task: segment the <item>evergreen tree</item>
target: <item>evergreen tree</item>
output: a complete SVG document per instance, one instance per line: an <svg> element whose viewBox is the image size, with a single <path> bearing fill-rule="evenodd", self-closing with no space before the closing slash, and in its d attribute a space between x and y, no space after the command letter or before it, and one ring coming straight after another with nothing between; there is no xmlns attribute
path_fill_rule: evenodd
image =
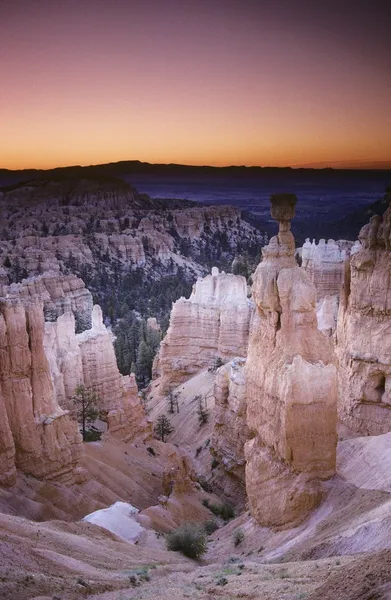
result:
<svg viewBox="0 0 391 600"><path fill-rule="evenodd" d="M82 431L83 441L85 441L87 432L86 425L96 420L99 415L99 406L101 401L99 397L92 388L88 388L83 385L80 385L76 387L72 400L74 406L73 415L81 425Z"/></svg>
<svg viewBox="0 0 391 600"><path fill-rule="evenodd" d="M171 434L173 430L171 423L168 418L164 415L160 415L157 420L155 427L155 432L159 439L163 442L165 441L165 437Z"/></svg>
<svg viewBox="0 0 391 600"><path fill-rule="evenodd" d="M137 377L142 383L145 387L146 382L151 379L152 367L153 355L151 349L144 340L141 340L138 350L136 366L137 366Z"/></svg>

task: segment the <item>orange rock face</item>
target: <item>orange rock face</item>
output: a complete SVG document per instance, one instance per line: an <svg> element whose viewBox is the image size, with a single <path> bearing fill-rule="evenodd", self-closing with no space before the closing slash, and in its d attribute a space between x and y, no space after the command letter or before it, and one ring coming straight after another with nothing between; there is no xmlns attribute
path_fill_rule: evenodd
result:
<svg viewBox="0 0 391 600"><path fill-rule="evenodd" d="M16 469L39 478L64 482L73 482L73 472L77 466L81 451L81 438L77 426L55 400L49 366L43 347L44 323L42 305L39 301L23 303L15 298L4 299L0 304L0 412L2 416L2 457L0 461L3 483L13 483Z"/></svg>
<svg viewBox="0 0 391 600"><path fill-rule="evenodd" d="M316 309L316 290L303 269L297 266L294 256L295 248L289 220L292 216L294 203L292 196L272 197L272 213L280 222L279 232L263 250L263 260L257 268L254 278L253 297L258 312L251 331L246 368L247 390L247 423L251 439L245 444L246 468L246 488L252 514L262 526L290 526L302 520L319 501L322 495L321 481L334 475L336 458L337 376L331 341L323 336L317 328Z"/></svg>
<svg viewBox="0 0 391 600"><path fill-rule="evenodd" d="M140 401L134 376L123 377L118 370L111 335L103 324L101 309L97 306L87 314L91 295L80 280L59 276L57 283L53 275L6 287L6 296L0 300L0 484L13 485L17 471L42 479L71 484L80 480L80 469L78 462L82 452L82 442L78 424L70 418L68 411L76 387L81 384L94 388L102 402L102 408L107 414L108 432L126 441L138 437L149 437L151 429ZM92 327L79 334L75 333L76 317L83 313ZM56 320L44 321L45 303L60 313Z"/></svg>
<svg viewBox="0 0 391 600"><path fill-rule="evenodd" d="M377 216L372 217L369 224L363 227L359 236L361 248L353 254L348 265L344 291L339 309L336 348L339 360L339 412L341 420L353 430L364 435L377 435L391 431L391 235L391 208L388 208L383 217Z"/></svg>

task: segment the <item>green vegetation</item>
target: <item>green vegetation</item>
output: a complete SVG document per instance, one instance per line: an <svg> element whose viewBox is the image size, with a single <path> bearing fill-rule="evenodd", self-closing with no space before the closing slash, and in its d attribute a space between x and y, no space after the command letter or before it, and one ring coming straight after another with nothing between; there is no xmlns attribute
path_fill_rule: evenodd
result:
<svg viewBox="0 0 391 600"><path fill-rule="evenodd" d="M193 559L199 559L207 550L207 543L205 531L203 527L197 523L190 522L186 522L178 528L167 534L166 541L167 549L173 551L180 551L186 556Z"/></svg>
<svg viewBox="0 0 391 600"><path fill-rule="evenodd" d="M226 502L220 505L215 504L211 504L208 499L204 499L202 503L215 515L221 517L224 521L228 521L236 516L235 515L233 506L230 503Z"/></svg>
<svg viewBox="0 0 391 600"><path fill-rule="evenodd" d="M114 333L116 337L114 345L118 367L122 375L126 375L132 372L135 373L137 382L141 386L146 386L152 377L152 364L159 347L161 339L161 332L155 329L148 327L146 320L136 316L135 313L129 312L126 318L121 318L114 329Z"/></svg>
<svg viewBox="0 0 391 600"><path fill-rule="evenodd" d="M211 520L207 520L204 524L204 528L207 535L210 535L220 527L215 519L209 519Z"/></svg>
<svg viewBox="0 0 391 600"><path fill-rule="evenodd" d="M160 415L157 420L156 424L155 425L155 432L158 438L163 442L165 441L165 437L171 434L173 430L173 425L172 427L171 423L168 418L164 415Z"/></svg>
<svg viewBox="0 0 391 600"><path fill-rule="evenodd" d="M73 411L71 413L81 426L81 430L83 438L83 441L93 441L94 433L87 430L87 425L98 419L101 400L97 393L92 388L88 388L83 385L76 386L76 388L72 398L73 406Z"/></svg>
<svg viewBox="0 0 391 600"><path fill-rule="evenodd" d="M235 547L239 545L243 542L245 536L243 530L240 528L236 529L235 529L233 533L233 540Z"/></svg>

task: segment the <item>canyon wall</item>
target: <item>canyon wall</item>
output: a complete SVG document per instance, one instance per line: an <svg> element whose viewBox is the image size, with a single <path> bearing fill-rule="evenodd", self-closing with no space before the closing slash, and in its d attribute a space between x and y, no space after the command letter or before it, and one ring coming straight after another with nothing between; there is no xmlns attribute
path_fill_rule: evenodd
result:
<svg viewBox="0 0 391 600"><path fill-rule="evenodd" d="M134 375L122 376L118 369L111 335L103 323L101 308L95 304L91 315L92 328L79 334L75 334L75 318L72 312L68 312L58 318L56 322L45 323L45 348L49 361L55 394L59 404L65 408L71 408L71 399L78 385L84 385L88 388L93 388L100 399L100 407L107 415L108 432L119 436L126 441L138 436L147 436L151 432L138 396L138 391Z"/></svg>
<svg viewBox="0 0 391 600"><path fill-rule="evenodd" d="M247 389L247 423L250 439L245 443L246 469L246 487L251 513L260 524L267 526L291 526L301 521L319 502L322 496L321 481L334 476L336 459L337 375L331 341L318 331L316 316L316 290L304 270L296 264L294 239L290 229L290 220L294 217L295 195L272 196L272 217L279 221L279 232L262 251L263 258L254 275L253 297L258 315L251 332L246 367Z"/></svg>
<svg viewBox="0 0 391 600"><path fill-rule="evenodd" d="M199 265L212 255L228 254L232 260L238 251L261 243L264 236L241 218L241 210L227 206L208 206L184 200L159 200L140 193L120 179L79 177L64 178L60 176L53 180L37 180L17 185L7 190L0 191L0 269L0 282L19 281L31 274L35 275L49 272L78 273L87 284L94 278L97 287L104 271L103 279L116 277L123 268L135 270L139 267L155 275L158 266L161 275L162 267L174 272L174 265L184 267L196 276L203 272Z"/></svg>
<svg viewBox="0 0 391 600"><path fill-rule="evenodd" d="M100 407L107 421L109 433L125 441L139 437L146 438L152 432L138 396L137 386L133 375L124 377L118 372L111 334L103 324L100 306L92 307L91 295L82 282L73 276L56 276L49 274L3 288L4 295L0 300L0 484L13 485L17 471L42 479L65 483L74 483L84 477L78 463L82 450L82 442L78 424L70 418L71 399L77 386L81 384L94 389L101 401ZM76 335L76 319L81 316L84 324L91 323L90 328ZM51 320L45 322L44 317L49 314Z"/></svg>
<svg viewBox="0 0 391 600"><path fill-rule="evenodd" d="M245 466L244 445L248 438L248 429L246 421L246 409L247 405L246 398L245 358L236 358L217 370L214 387L215 407L215 417L213 433L211 441L211 453L219 464L213 471L213 483L217 483L220 489L224 491L225 495L235 502L237 507L245 502Z"/></svg>
<svg viewBox="0 0 391 600"><path fill-rule="evenodd" d="M391 431L391 208L388 208L383 217L376 215L371 218L370 223L363 227L359 236L361 246L351 257L346 269L345 283L340 305L338 320L336 349L339 360L339 417L348 427L362 435L377 435Z"/></svg>
<svg viewBox="0 0 391 600"><path fill-rule="evenodd" d="M320 300L329 295L339 295L343 279L344 267L344 262L348 254L351 243L347 242L343 244L330 239L326 242L324 239L320 239L317 246L315 240L311 243L308 237L301 250L302 267L306 272L310 280L315 286L317 293L317 299Z"/></svg>
<svg viewBox="0 0 391 600"><path fill-rule="evenodd" d="M0 393L1 439L0 478L3 485L12 485L15 481L16 469L38 478L65 483L77 481L77 467L82 447L78 426L58 404L55 399L49 365L45 354L43 342L44 332L43 304L38 300L24 300L14 297L0 299Z"/></svg>
<svg viewBox="0 0 391 600"><path fill-rule="evenodd" d="M176 386L204 367L211 365L217 356L225 360L231 359L236 356L246 356L251 316L253 312L253 304L247 297L247 285L244 277L231 274L219 273L218 268L212 268L212 274L197 280L189 299L181 298L174 304L171 312L169 328L160 348L158 369L161 374L161 387L163 392Z"/></svg>

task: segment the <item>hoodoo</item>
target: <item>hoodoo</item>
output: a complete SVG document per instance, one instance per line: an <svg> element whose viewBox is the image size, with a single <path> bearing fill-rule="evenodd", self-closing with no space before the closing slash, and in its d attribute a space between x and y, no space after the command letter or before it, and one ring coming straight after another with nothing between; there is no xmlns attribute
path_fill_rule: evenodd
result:
<svg viewBox="0 0 391 600"><path fill-rule="evenodd" d="M336 452L337 390L337 375L331 342L317 328L315 287L303 269L296 264L294 238L290 230L290 222L295 213L296 195L282 194L271 197L271 216L279 222L279 231L262 250L263 260L258 266L254 276L253 293L257 314L250 336L246 369L247 383L247 422L251 439L245 444L246 466L246 488L252 514L259 523L266 526L291 526L301 521L319 502L322 497L321 481L332 477L335 471Z"/></svg>
<svg viewBox="0 0 391 600"><path fill-rule="evenodd" d="M375 215L361 230L359 237L362 246L352 255L346 271L346 278L339 311L336 348L339 360L339 411L341 420L350 428L363 435L378 435L391 431L391 240L391 206L382 217Z"/></svg>

